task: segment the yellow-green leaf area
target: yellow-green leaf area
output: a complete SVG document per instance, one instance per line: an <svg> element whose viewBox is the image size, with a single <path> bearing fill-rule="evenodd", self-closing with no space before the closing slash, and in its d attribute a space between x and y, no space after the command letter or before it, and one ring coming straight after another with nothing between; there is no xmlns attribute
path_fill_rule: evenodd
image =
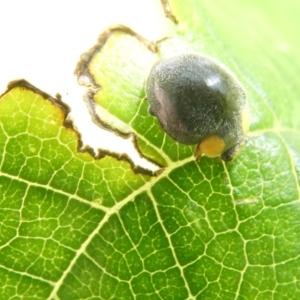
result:
<svg viewBox="0 0 300 300"><path fill-rule="evenodd" d="M102 160L97 161L88 153L78 153L78 136L74 131L63 126L64 115L62 110L51 102L32 92L21 88L15 88L4 96L0 103L1 119L3 123L1 127L1 138L2 172L13 178L20 178L24 181L32 182L38 185L44 185L63 193L76 194L79 198L83 195L86 201L95 201L99 204L106 206L111 206L143 184L147 178L140 175L136 176L128 163L124 162L120 164L114 159L108 157ZM110 187L113 182L114 188Z"/></svg>

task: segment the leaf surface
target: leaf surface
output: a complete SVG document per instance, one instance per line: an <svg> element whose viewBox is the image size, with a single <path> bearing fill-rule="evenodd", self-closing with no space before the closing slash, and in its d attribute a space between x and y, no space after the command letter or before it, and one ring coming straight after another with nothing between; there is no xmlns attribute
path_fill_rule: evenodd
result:
<svg viewBox="0 0 300 300"><path fill-rule="evenodd" d="M173 12L179 22L177 33L171 38L160 42L158 54L154 54L132 36L116 31L90 64L90 71L102 88L95 97L96 103L127 125L136 136L138 145L142 153L166 168L157 178L134 173L129 163L107 156L96 161L88 152L78 152L78 135L64 124L66 112L61 105L21 86L11 90L0 99L0 298L45 299L294 299L299 299L300 210L299 199L300 159L299 119L300 103L297 98L300 92L297 77L300 64L297 52L300 45L296 25L300 5L292 0L286 1L284 6L277 6L271 1L230 1L187 1L171 0ZM218 58L237 75L247 91L251 116L251 124L248 144L237 159L226 165L216 160L204 157L198 163L193 160L193 147L180 145L164 134L155 118L147 114L148 104L145 98L144 83L152 63L160 57L185 51L201 52Z"/></svg>

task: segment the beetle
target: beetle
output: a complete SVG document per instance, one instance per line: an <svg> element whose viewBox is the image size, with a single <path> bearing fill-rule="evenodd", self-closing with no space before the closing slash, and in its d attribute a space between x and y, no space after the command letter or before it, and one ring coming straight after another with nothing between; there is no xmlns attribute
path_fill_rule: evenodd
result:
<svg viewBox="0 0 300 300"><path fill-rule="evenodd" d="M179 143L190 145L197 144L194 154L198 160L202 154L211 157L219 156L225 161L230 161L245 143L248 126L248 114L246 94L244 89L232 72L218 61L208 56L195 53L186 53L171 57L163 58L153 65L146 83L146 95L150 104L149 113L157 118L166 133Z"/></svg>

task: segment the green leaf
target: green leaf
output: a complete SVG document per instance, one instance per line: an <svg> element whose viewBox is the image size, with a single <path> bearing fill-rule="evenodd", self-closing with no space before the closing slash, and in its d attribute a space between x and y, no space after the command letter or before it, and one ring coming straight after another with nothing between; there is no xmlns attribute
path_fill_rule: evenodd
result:
<svg viewBox="0 0 300 300"><path fill-rule="evenodd" d="M289 0L280 6L271 1L187 1L172 0L171 5L178 22L176 35L158 43L158 54L153 53L134 37L119 31L114 32L89 66L91 72L102 88L94 99L102 108L128 125L135 134L142 153L165 167L162 173L155 177L134 173L129 163L108 156L96 160L87 152L78 152L78 134L64 123L67 112L62 104L23 87L13 88L0 99L0 299L7 299L274 299L298 299L300 295L300 207L299 200L300 158L299 119L300 103L297 99L300 89L297 83L299 40L297 26L299 3ZM248 144L237 159L227 165L216 160L204 157L197 163L192 156L193 147L180 145L164 134L156 119L148 114L144 91L144 82L151 64L159 57L188 50L208 54L220 60L237 75L247 91L251 116L251 124Z"/></svg>

